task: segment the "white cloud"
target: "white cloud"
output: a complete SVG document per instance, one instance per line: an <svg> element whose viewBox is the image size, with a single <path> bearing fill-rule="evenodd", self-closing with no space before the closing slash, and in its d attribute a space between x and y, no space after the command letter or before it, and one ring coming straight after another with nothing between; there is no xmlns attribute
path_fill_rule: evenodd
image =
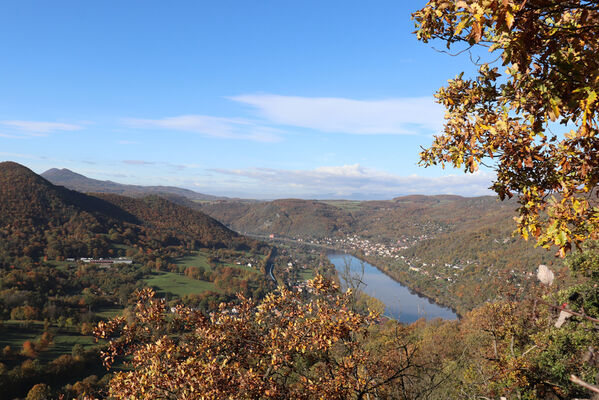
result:
<svg viewBox="0 0 599 400"><path fill-rule="evenodd" d="M0 124L19 131L31 134L42 134L51 133L59 131L73 131L83 129L83 126L74 124L51 122L35 121L15 120L5 120L0 122Z"/></svg>
<svg viewBox="0 0 599 400"><path fill-rule="evenodd" d="M278 135L281 131L268 127L259 125L251 121L234 118L226 118L198 115L184 115L180 116L170 117L159 119L125 119L124 122L128 125L135 128L163 129L180 131L198 133L208 136L224 138L243 139L265 142L271 142L280 140Z"/></svg>
<svg viewBox="0 0 599 400"><path fill-rule="evenodd" d="M468 196L493 194L488 188L491 184L494 174L483 172L472 174L449 175L440 177L424 177L416 175L406 176L395 175L387 172L368 168L357 164L353 165L322 167L311 170L280 170L267 168L239 169L211 169L216 173L240 178L236 185L243 186L249 191L261 190L269 196L274 197L284 196L313 197L321 198L326 197L350 198L357 196L362 196L374 198L391 198L399 195L416 194L455 194Z"/></svg>
<svg viewBox="0 0 599 400"><path fill-rule="evenodd" d="M265 142L280 141L284 130L281 126L312 129L316 131L364 135L381 134L424 134L429 135L440 131L443 124L443 107L436 103L432 97L395 98L378 100L359 100L346 98L285 96L268 94L262 95L245 95L232 96L229 99L252 107L255 117L250 119L238 118L226 118L194 114L152 119L127 118L123 120L126 125L140 129L158 129L196 133L212 137L251 140Z"/></svg>
<svg viewBox="0 0 599 400"><path fill-rule="evenodd" d="M241 95L230 97L230 99L250 106L256 109L260 116L270 123L313 129L318 131L355 134L428 134L435 133L442 128L444 112L442 106L436 103L432 97L396 98L377 100L358 100L345 98L323 97L302 97L265 94L266 95Z"/></svg>

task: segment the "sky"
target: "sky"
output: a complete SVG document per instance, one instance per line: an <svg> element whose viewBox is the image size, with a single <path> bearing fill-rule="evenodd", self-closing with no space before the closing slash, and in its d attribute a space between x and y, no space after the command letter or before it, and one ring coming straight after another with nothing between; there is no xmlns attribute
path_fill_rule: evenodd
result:
<svg viewBox="0 0 599 400"><path fill-rule="evenodd" d="M425 1L229 1L21 1L0 4L0 160L16 161L39 173L51 168L67 168L92 178L130 184L179 186L208 194L256 199L301 198L387 199L408 194L456 194L470 196L489 194L493 171L465 174L459 170L418 167L418 153L442 130L444 111L432 98L436 90L462 71L471 72L474 68L468 57L452 57L416 40L411 13L424 5Z"/></svg>

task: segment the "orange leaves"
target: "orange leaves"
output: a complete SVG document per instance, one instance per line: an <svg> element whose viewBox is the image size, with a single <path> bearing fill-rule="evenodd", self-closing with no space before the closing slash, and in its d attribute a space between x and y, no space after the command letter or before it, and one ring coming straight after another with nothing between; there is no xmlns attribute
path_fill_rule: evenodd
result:
<svg viewBox="0 0 599 400"><path fill-rule="evenodd" d="M122 318L99 324L96 333L103 338L113 338L104 354L109 365L117 356L131 355L131 371L116 373L110 384L110 395L116 399L152 399L156 398L207 399L245 398L340 399L352 398L358 393L374 393L375 388L382 388L377 378L387 383L400 376L396 369L406 368L400 356L391 363L372 356L366 348L364 340L378 317L376 313L365 315L354 313L349 306L349 294L339 294L338 286L318 275L309 284L314 294L292 292L283 288L269 295L258 306L249 299L241 298L238 304L221 307L206 320L187 308L178 308L172 313L167 313L162 302L154 298L151 291L141 291L135 313L127 320Z"/></svg>
<svg viewBox="0 0 599 400"><path fill-rule="evenodd" d="M598 220L592 210L599 205L596 200L583 206L587 194L595 190L599 180L599 94L599 10L588 7L584 1L538 3L512 0L493 1L475 0L453 2L430 0L424 8L413 15L419 40L441 39L449 48L458 43L476 44L484 41L491 51L499 51L508 76L502 79L492 61L481 63L477 76L467 80L462 74L440 89L436 97L447 109L444 133L435 137L431 146L420 153L421 165L427 166L448 163L467 172L475 172L481 163L490 163L497 173L497 178L492 187L502 199L516 193L520 195L520 216L518 230L525 238L531 233L542 247L556 246L561 256L588 238L596 237L599 230ZM549 203L546 196L551 193L562 195L563 203ZM568 128L561 129L558 123Z"/></svg>

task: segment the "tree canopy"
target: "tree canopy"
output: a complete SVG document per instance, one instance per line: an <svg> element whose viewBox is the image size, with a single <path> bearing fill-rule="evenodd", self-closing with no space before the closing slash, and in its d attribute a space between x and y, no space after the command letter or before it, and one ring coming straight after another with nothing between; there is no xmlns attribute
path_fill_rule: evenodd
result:
<svg viewBox="0 0 599 400"><path fill-rule="evenodd" d="M503 199L519 195L518 231L525 238L536 237L539 245L548 248L555 244L562 256L586 239L597 238L599 230L599 212L596 187L599 180L598 98L599 84L599 5L597 1L571 0L471 0L464 1L430 0L425 7L413 14L418 39L424 42L436 40L443 41L449 52L473 51L477 48L488 48L492 61L478 62L478 74L466 78L463 73L451 80L435 96L447 110L444 130L421 155L422 165L450 165L474 173L481 164L491 166L498 175L491 188Z"/></svg>
<svg viewBox="0 0 599 400"><path fill-rule="evenodd" d="M106 366L112 365L118 356L130 355L132 369L116 372L109 386L109 398L120 399L285 399L365 399L371 394L383 394L391 382L408 387L415 367L414 356L416 348L408 342L407 328L400 327L390 335L381 334L382 349L365 339L377 319L377 314L363 315L350 309L351 292L340 294L338 286L318 276L307 284L310 295L279 288L279 293L272 293L258 304L248 298L233 306L224 304L208 317L189 308L179 307L168 314L164 300L154 298L154 293L148 289L141 292L136 308L128 318L120 317L98 325L96 333L99 337L112 339L103 354Z"/></svg>

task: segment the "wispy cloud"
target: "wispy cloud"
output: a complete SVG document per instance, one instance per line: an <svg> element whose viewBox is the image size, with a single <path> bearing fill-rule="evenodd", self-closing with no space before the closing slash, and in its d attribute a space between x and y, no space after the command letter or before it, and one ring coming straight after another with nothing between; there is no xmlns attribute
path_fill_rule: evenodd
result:
<svg viewBox="0 0 599 400"><path fill-rule="evenodd" d="M152 161L136 160L124 160L122 161L124 164L133 165L154 165L157 163Z"/></svg>
<svg viewBox="0 0 599 400"><path fill-rule="evenodd" d="M196 169L201 167L201 165L192 163L188 164L177 164L169 162L160 161L142 160L122 160L121 162L128 165L139 166L155 166L160 168L165 167L173 170L182 171L186 169Z"/></svg>
<svg viewBox="0 0 599 400"><path fill-rule="evenodd" d="M74 124L53 122L37 121L13 120L2 120L0 124L6 127L14 129L14 130L30 134L46 134L61 131L74 131L83 129L83 126Z"/></svg>
<svg viewBox="0 0 599 400"><path fill-rule="evenodd" d="M269 195L276 197L282 194L288 193L293 196L307 197L311 196L321 198L325 195L350 198L357 194L382 198L390 198L398 195L413 194L456 194L470 196L492 194L488 189L494 176L490 173L480 172L468 175L464 174L438 177L425 177L416 175L402 176L364 167L358 164L341 166L321 167L311 170L282 170L266 168L240 169L211 169L216 173L241 178L237 185L246 185L251 190L260 188L264 191L270 191Z"/></svg>
<svg viewBox="0 0 599 400"><path fill-rule="evenodd" d="M428 134L437 132L442 126L444 112L442 106L436 103L432 97L396 98L377 100L359 100L346 98L326 97L307 97L272 95L273 94L255 95L246 94L230 97L230 99L253 107L259 115L269 123L281 125L309 128L317 131L356 134Z"/></svg>
<svg viewBox="0 0 599 400"><path fill-rule="evenodd" d="M129 126L142 129L162 129L196 133L208 136L214 137L236 139L244 139L265 142L271 142L280 140L280 131L271 127L263 126L251 121L235 118L225 118L201 115L183 115L181 116L170 117L159 119L125 119L124 122Z"/></svg>

